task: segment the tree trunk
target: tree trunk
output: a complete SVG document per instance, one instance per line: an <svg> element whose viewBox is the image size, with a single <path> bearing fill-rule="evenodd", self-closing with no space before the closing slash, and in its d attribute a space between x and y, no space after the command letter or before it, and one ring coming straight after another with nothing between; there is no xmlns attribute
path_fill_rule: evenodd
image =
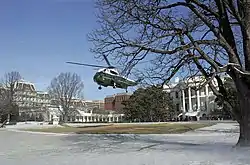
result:
<svg viewBox="0 0 250 165"><path fill-rule="evenodd" d="M238 77L238 80L235 81L237 89L238 89L238 94L240 102L240 109L241 119L239 123L240 127L240 134L239 139L237 145L240 146L250 146L250 80L249 76L244 75L245 77L235 74L235 77ZM250 23L250 0L246 0L242 1L238 1L239 9L243 19L242 20L244 26L242 28L241 26L243 41L243 45L245 65L245 69L246 71L250 71Z"/></svg>
<svg viewBox="0 0 250 165"><path fill-rule="evenodd" d="M63 117L63 122L66 123L68 122L68 115L66 113Z"/></svg>
<svg viewBox="0 0 250 165"><path fill-rule="evenodd" d="M242 106L241 104L241 109L244 115L239 123L240 129L240 133L239 138L237 144L239 146L250 146L250 113L249 109L250 105L250 98L248 98Z"/></svg>
<svg viewBox="0 0 250 165"><path fill-rule="evenodd" d="M237 146L250 146L250 89L249 89L247 84L245 84L242 82L238 83L238 94L240 102L240 110L241 116L239 121L240 131L239 140L238 138Z"/></svg>

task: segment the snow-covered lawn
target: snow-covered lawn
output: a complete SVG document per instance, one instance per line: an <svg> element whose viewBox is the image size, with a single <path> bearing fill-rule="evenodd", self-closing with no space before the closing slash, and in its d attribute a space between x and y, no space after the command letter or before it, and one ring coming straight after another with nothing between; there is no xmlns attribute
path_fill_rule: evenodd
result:
<svg viewBox="0 0 250 165"><path fill-rule="evenodd" d="M0 156L1 164L5 165L29 165L33 164L40 165L124 165L198 165L250 165L250 150L246 148L240 149L233 147L237 141L238 135L238 128L235 123L221 123L210 127L204 128L191 132L175 135L88 135L70 135L32 134L9 131L5 129L0 130L0 147L1 145Z"/></svg>

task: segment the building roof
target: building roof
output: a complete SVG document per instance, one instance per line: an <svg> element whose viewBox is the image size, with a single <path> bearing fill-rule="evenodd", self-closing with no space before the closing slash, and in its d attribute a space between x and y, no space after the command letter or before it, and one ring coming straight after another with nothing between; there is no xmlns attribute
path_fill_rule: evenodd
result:
<svg viewBox="0 0 250 165"><path fill-rule="evenodd" d="M25 84L34 85L34 83L32 83L23 79L19 79L21 80L17 81L17 83L21 83Z"/></svg>
<svg viewBox="0 0 250 165"><path fill-rule="evenodd" d="M90 103L103 103L105 101L103 100L84 100L85 102Z"/></svg>
<svg viewBox="0 0 250 165"><path fill-rule="evenodd" d="M14 85L16 89L21 90L36 91L35 86L33 83L26 81L22 79L20 80L15 82L15 85Z"/></svg>
<svg viewBox="0 0 250 165"><path fill-rule="evenodd" d="M37 94L48 94L48 92L42 91L37 91Z"/></svg>
<svg viewBox="0 0 250 165"><path fill-rule="evenodd" d="M117 96L126 95L130 96L131 95L133 94L131 93L127 93L123 92L125 93L117 93L112 95L108 95L104 98L109 98Z"/></svg>

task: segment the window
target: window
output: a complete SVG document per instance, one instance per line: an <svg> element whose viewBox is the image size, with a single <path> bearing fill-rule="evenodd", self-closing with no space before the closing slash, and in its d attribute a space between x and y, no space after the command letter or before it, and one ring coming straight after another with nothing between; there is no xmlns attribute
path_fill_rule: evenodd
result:
<svg viewBox="0 0 250 165"><path fill-rule="evenodd" d="M191 96L195 96L196 94L196 90L195 90L191 88Z"/></svg>
<svg viewBox="0 0 250 165"><path fill-rule="evenodd" d="M187 87L184 91L185 97L186 97L190 96L188 94L188 89Z"/></svg>
<svg viewBox="0 0 250 165"><path fill-rule="evenodd" d="M204 101L201 101L201 106L204 106Z"/></svg>
<svg viewBox="0 0 250 165"><path fill-rule="evenodd" d="M205 87L202 87L200 90L200 95L203 96L205 95Z"/></svg>
<svg viewBox="0 0 250 165"><path fill-rule="evenodd" d="M208 107L207 102L204 102L205 104L204 103L205 107L204 111L207 111Z"/></svg>
<svg viewBox="0 0 250 165"><path fill-rule="evenodd" d="M185 110L188 111L188 105L189 104L185 103Z"/></svg>
<svg viewBox="0 0 250 165"><path fill-rule="evenodd" d="M178 104L176 104L176 110L179 111L180 109L180 105Z"/></svg>
<svg viewBox="0 0 250 165"><path fill-rule="evenodd" d="M117 75L118 73L112 70L110 70L110 74L111 72L112 74Z"/></svg>
<svg viewBox="0 0 250 165"><path fill-rule="evenodd" d="M176 98L178 98L178 91L175 92Z"/></svg>

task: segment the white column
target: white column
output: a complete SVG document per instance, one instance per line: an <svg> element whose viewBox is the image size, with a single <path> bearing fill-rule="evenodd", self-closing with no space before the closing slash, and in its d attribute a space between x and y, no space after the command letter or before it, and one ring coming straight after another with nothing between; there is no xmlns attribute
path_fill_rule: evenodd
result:
<svg viewBox="0 0 250 165"><path fill-rule="evenodd" d="M10 114L8 114L7 117L7 122L10 122Z"/></svg>
<svg viewBox="0 0 250 165"><path fill-rule="evenodd" d="M182 95L183 101L182 99L183 108L183 112L186 112L185 105L185 93L183 89L182 91Z"/></svg>
<svg viewBox="0 0 250 165"><path fill-rule="evenodd" d="M208 85L206 85L205 88L205 95L209 95L208 90Z"/></svg>
<svg viewBox="0 0 250 165"><path fill-rule="evenodd" d="M192 112L192 103L191 92L191 88L189 86L188 90L188 94L189 104L189 112Z"/></svg>
<svg viewBox="0 0 250 165"><path fill-rule="evenodd" d="M200 111L200 97L199 92L201 91L197 90L197 110Z"/></svg>
<svg viewBox="0 0 250 165"><path fill-rule="evenodd" d="M205 88L205 99L206 103L205 110L208 111L208 102L209 94L208 89L208 85L206 85Z"/></svg>

